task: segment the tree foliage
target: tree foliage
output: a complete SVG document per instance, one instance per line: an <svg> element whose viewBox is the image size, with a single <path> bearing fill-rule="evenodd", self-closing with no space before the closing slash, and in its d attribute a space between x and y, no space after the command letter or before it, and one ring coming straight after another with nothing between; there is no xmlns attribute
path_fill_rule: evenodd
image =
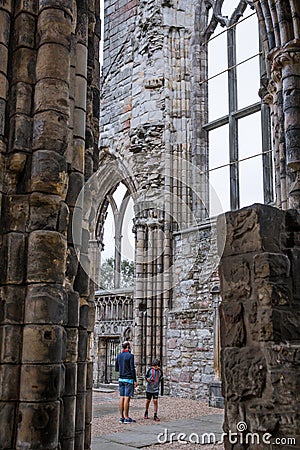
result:
<svg viewBox="0 0 300 450"><path fill-rule="evenodd" d="M100 273L100 288L103 289L110 290L114 289L114 257L109 257L111 258L106 259L101 266ZM120 270L121 278L120 287L123 288L132 287L134 284L134 262L126 259L122 259L121 264Z"/></svg>

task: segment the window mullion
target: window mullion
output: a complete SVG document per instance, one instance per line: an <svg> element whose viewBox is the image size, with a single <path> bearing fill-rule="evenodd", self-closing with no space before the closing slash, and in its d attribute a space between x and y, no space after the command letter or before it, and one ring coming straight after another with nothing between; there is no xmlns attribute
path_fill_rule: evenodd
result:
<svg viewBox="0 0 300 450"><path fill-rule="evenodd" d="M233 114L237 109L238 106L237 101L237 80L236 57L236 31L235 27L233 27L227 30L227 44L228 66L232 68L228 72L228 91L229 113L229 146L230 152L229 156L230 162L230 199L231 209L234 210L239 209L239 178L238 163L233 163L234 161L238 161L238 122Z"/></svg>

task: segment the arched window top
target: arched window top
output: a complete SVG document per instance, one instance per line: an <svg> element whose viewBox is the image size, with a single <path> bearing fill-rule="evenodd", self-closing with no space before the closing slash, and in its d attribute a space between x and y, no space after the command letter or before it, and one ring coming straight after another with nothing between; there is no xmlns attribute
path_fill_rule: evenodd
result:
<svg viewBox="0 0 300 450"><path fill-rule="evenodd" d="M101 240L101 257L100 278L99 285L100 289L114 289L131 287L133 285L134 255L134 239L132 230L133 226L134 209L133 208L134 204L128 188L125 184L121 182L111 190L106 196L99 214L97 226L97 241Z"/></svg>

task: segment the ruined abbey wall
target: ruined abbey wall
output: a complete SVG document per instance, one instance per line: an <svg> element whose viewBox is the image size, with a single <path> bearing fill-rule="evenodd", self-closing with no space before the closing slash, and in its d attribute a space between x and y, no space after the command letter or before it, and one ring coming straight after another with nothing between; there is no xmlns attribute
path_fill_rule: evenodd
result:
<svg viewBox="0 0 300 450"><path fill-rule="evenodd" d="M135 203L136 265L134 348L140 376L154 355L160 357L167 377L166 388L171 393L190 397L207 398L210 383L214 378L214 322L215 312L210 290L216 283L216 278L208 279L213 271L207 263L207 277L203 273L199 277L199 266L207 257L206 231L197 231L203 217L197 193L200 176L194 176L200 161L199 146L199 135L192 130L201 113L205 118L205 108L199 112L195 97L200 94L192 86L200 77L199 56L194 34L195 21L200 14L196 2L182 2L133 1L127 2L105 1L104 39L104 55L101 82L101 114L100 167L115 165L119 175L129 187ZM113 187L113 181L107 177L106 192ZM146 251L150 242L156 247L151 255ZM195 231L182 234L181 231L193 226ZM179 232L172 243L171 238L172 232ZM186 264L190 266L189 271L185 271ZM207 161L202 157L203 165Z"/></svg>
<svg viewBox="0 0 300 450"><path fill-rule="evenodd" d="M89 337L93 328L93 306L88 276L79 265L72 238L72 219L76 198L84 183L97 167L99 128L99 43L100 35L99 2L89 1L85 2L45 0L20 1L2 0L0 4L0 100L1 222L0 341L0 445L1 449L48 448L81 449L90 447L92 383L92 365L88 350ZM87 257L85 248L79 248L83 258ZM83 235L89 235L86 226Z"/></svg>

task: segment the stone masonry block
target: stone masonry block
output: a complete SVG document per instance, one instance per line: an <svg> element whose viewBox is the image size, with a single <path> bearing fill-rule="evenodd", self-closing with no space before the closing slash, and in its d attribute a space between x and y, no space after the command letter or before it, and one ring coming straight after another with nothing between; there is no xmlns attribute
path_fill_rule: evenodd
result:
<svg viewBox="0 0 300 450"><path fill-rule="evenodd" d="M47 152L51 150L60 154L64 154L67 148L68 126L68 116L59 112L49 110L47 111L43 111L35 114L33 126L33 147L35 150L42 149L40 150L47 149Z"/></svg>
<svg viewBox="0 0 300 450"><path fill-rule="evenodd" d="M81 296L87 296L89 293L89 278L88 274L84 269L81 264L80 264L78 268L78 272L75 279L74 286L74 290L78 291L79 292ZM81 261L83 257L84 256L81 256Z"/></svg>
<svg viewBox="0 0 300 450"><path fill-rule="evenodd" d="M24 115L25 114L17 114L11 118L10 125L10 135L11 149L16 150L22 151L26 150L29 151L31 146L32 124L32 118Z"/></svg>
<svg viewBox="0 0 300 450"><path fill-rule="evenodd" d="M65 196L67 187L67 182L68 180L66 170L66 162L64 157L53 151L47 151L41 150L34 153L32 165L31 186L32 190L56 195Z"/></svg>
<svg viewBox="0 0 300 450"><path fill-rule="evenodd" d="M2 73L6 73L8 60L8 49L6 46L5 47L1 41L0 42L0 70Z"/></svg>
<svg viewBox="0 0 300 450"><path fill-rule="evenodd" d="M72 166L75 170L80 172L83 173L84 169L84 159L85 143L84 139L79 138L75 138L73 141L72 150L73 150L72 155L72 161L71 159Z"/></svg>
<svg viewBox="0 0 300 450"><path fill-rule="evenodd" d="M18 69L13 72L13 83L23 82L31 85L35 83L35 70L36 54L35 50L29 48L21 47L13 53L13 63L12 63L14 67L18 67Z"/></svg>
<svg viewBox="0 0 300 450"><path fill-rule="evenodd" d="M295 300L300 298L300 279L299 275L300 271L300 248L294 248L290 250L289 249L289 253L291 261L291 270L292 276L293 292Z"/></svg>
<svg viewBox="0 0 300 450"><path fill-rule="evenodd" d="M77 363L65 363L65 385L64 396L75 396L77 392Z"/></svg>
<svg viewBox="0 0 300 450"><path fill-rule="evenodd" d="M18 29L18 33L14 33L14 42L15 48L21 47L25 47L34 48L35 44L35 17L29 14L23 14L16 16L15 22L15 28Z"/></svg>
<svg viewBox="0 0 300 450"><path fill-rule="evenodd" d="M20 81L13 86L12 89L13 102L15 106L16 113L29 115L31 114L32 102L31 103L32 93L33 87L29 84Z"/></svg>
<svg viewBox="0 0 300 450"><path fill-rule="evenodd" d="M74 247L70 246L68 246L67 254L66 267L66 276L71 283L74 279L77 273L78 267L79 262L77 253Z"/></svg>
<svg viewBox="0 0 300 450"><path fill-rule="evenodd" d="M83 187L84 183L84 178L83 174L76 172L71 172L69 175L69 181L68 190L67 194L66 201L69 206L75 206L79 195Z"/></svg>
<svg viewBox="0 0 300 450"><path fill-rule="evenodd" d="M243 311L244 311L242 303L237 303L233 302L232 304L221 303L220 308L221 339L222 348L227 347L241 347L245 344L246 338L246 331L245 327Z"/></svg>
<svg viewBox="0 0 300 450"><path fill-rule="evenodd" d="M244 256L237 256L233 256L229 258L223 258L220 264L219 269L221 285L222 292L224 296L224 301L233 296L240 299L245 299L250 297L252 288L251 285L251 258Z"/></svg>
<svg viewBox="0 0 300 450"><path fill-rule="evenodd" d="M47 400L48 401L54 401L61 396L64 388L64 370L63 366L59 364L47 365L28 365L24 364L21 368L20 389L20 400L25 402L28 401L34 401L39 402Z"/></svg>
<svg viewBox="0 0 300 450"><path fill-rule="evenodd" d="M48 324L58 324L62 325L67 323L68 311L67 294L64 287L58 284L34 284L28 286L27 295L25 301L25 322L29 324L31 323Z"/></svg>
<svg viewBox="0 0 300 450"><path fill-rule="evenodd" d="M17 436L16 449L21 450L25 448L32 448L30 443L35 443L33 448L40 449L53 449L58 448L58 432L59 426L60 402L47 403L33 403L21 402L19 406L19 418Z"/></svg>
<svg viewBox="0 0 300 450"><path fill-rule="evenodd" d="M14 401L18 400L19 394L20 366L15 364L0 364L0 395L1 401Z"/></svg>
<svg viewBox="0 0 300 450"><path fill-rule="evenodd" d="M93 387L93 362L91 361L89 361L85 364L87 364L87 387L86 385L87 390L91 390Z"/></svg>
<svg viewBox="0 0 300 450"><path fill-rule="evenodd" d="M39 39L39 45L48 44L52 44L56 43L62 45L68 49L70 49L71 44L71 40L72 26L71 16L67 16L62 9L69 2L63 2L63 4L60 3L59 8L56 9L52 8L42 9L39 15L38 21ZM59 60L53 60L55 64L59 64ZM53 23L56 23L54 28Z"/></svg>
<svg viewBox="0 0 300 450"><path fill-rule="evenodd" d="M265 358L263 354L259 348L251 347L253 348L228 348L222 349L221 356L222 364L224 368L223 374L225 379L223 380L224 384L226 398L231 401L235 401L252 398L261 398L266 384L267 368Z"/></svg>
<svg viewBox="0 0 300 450"><path fill-rule="evenodd" d="M76 328L66 328L67 340L66 350L67 352L66 358L66 362L71 363L76 362L78 357L78 329Z"/></svg>
<svg viewBox="0 0 300 450"><path fill-rule="evenodd" d="M86 393L78 393L77 395L76 408L76 431L79 431L84 430L85 420L85 415L86 397Z"/></svg>
<svg viewBox="0 0 300 450"><path fill-rule="evenodd" d="M267 205L255 204L237 211L225 213L227 227L226 234L227 236L223 256L228 256L248 253L253 252L270 252L279 253L286 238L284 229L285 221L285 212ZM217 221L224 220L221 216Z"/></svg>
<svg viewBox="0 0 300 450"><path fill-rule="evenodd" d="M71 292L68 292L68 327L78 327L79 325L79 314L80 302L80 298L78 293L73 291L69 291Z"/></svg>
<svg viewBox="0 0 300 450"><path fill-rule="evenodd" d="M69 397L64 396L63 400L64 412L64 419L63 424L62 435L64 439L69 439L73 437L75 432L75 422L76 400L76 396L67 396Z"/></svg>
<svg viewBox="0 0 300 450"><path fill-rule="evenodd" d="M27 325L24 327L23 338L23 353L22 355L24 363L38 363L51 364L49 363L57 364L61 362L63 358L64 348L65 344L64 339L64 331L61 326L49 325Z"/></svg>
<svg viewBox="0 0 300 450"><path fill-rule="evenodd" d="M0 323L6 324L17 324L21 323L23 319L23 315L25 294L25 288L21 286L13 285L9 285L1 287L0 292Z"/></svg>
<svg viewBox="0 0 300 450"><path fill-rule="evenodd" d="M265 283L261 283L257 288L257 293L260 307L269 307L290 305L292 298L291 294L291 290L288 284L282 283L274 283L265 281Z"/></svg>
<svg viewBox="0 0 300 450"><path fill-rule="evenodd" d="M79 362L77 366L77 392L85 392L86 390L86 386L87 370L87 366L86 362Z"/></svg>
<svg viewBox="0 0 300 450"><path fill-rule="evenodd" d="M69 50L65 47L61 45L53 43L46 43L39 49L36 65L36 81L46 78L52 78L64 81L69 83L70 61L70 54Z"/></svg>
<svg viewBox="0 0 300 450"><path fill-rule="evenodd" d="M14 364L20 364L20 358L22 338L22 331L21 326L15 325L2 325L0 328L0 364L6 364L4 363Z"/></svg>
<svg viewBox="0 0 300 450"><path fill-rule="evenodd" d="M76 107L81 109L85 112L87 105L87 81L84 77L77 75L76 78L75 93L75 97Z"/></svg>
<svg viewBox="0 0 300 450"><path fill-rule="evenodd" d="M44 229L44 230L59 231L63 233L67 228L66 220L62 220L63 216L68 217L68 208L59 195L51 195L39 192L35 192L29 196L31 197L29 201L30 207L30 212L28 228L29 231L39 230Z"/></svg>
<svg viewBox="0 0 300 450"><path fill-rule="evenodd" d="M70 113L69 100L69 88L67 82L65 81L53 79L42 79L37 83L35 91L34 111L36 113L40 112L44 110L48 110L52 109L68 117Z"/></svg>
<svg viewBox="0 0 300 450"><path fill-rule="evenodd" d="M273 312L274 340L275 343L288 342L292 343L294 342L296 343L300 341L300 330L299 326L300 320L300 311L286 310L282 308L275 308Z"/></svg>
<svg viewBox="0 0 300 450"><path fill-rule="evenodd" d="M8 46L9 40L9 33L6 31L10 29L10 16L8 13L8 12L1 10L0 21L0 42L4 43L7 47Z"/></svg>
<svg viewBox="0 0 300 450"><path fill-rule="evenodd" d="M28 252L28 260L27 281L30 283L63 283L64 279L66 252L66 242L61 234L53 231L34 231L29 235Z"/></svg>
<svg viewBox="0 0 300 450"><path fill-rule="evenodd" d="M287 256L283 254L273 253L263 253L255 255L254 260L254 273L257 278L269 278L280 277L287 278L290 274L290 262Z"/></svg>
<svg viewBox="0 0 300 450"><path fill-rule="evenodd" d="M33 15L36 15L38 12L38 4L33 0L15 0L14 4L15 6L15 14L16 14L22 11L23 12L27 12Z"/></svg>
<svg viewBox="0 0 300 450"><path fill-rule="evenodd" d="M2 283L19 284L23 283L26 268L25 263L25 245L26 239L24 234L12 232L4 236L3 241L3 246L1 252L1 261L3 265L3 269L0 274L0 279Z"/></svg>
<svg viewBox="0 0 300 450"><path fill-rule="evenodd" d="M1 431L0 436L0 448L3 449L13 448L13 439L14 427L15 407L15 403L11 402L0 402L0 427Z"/></svg>
<svg viewBox="0 0 300 450"><path fill-rule="evenodd" d="M87 331L83 330L79 330L78 338L79 336L78 345L78 361L80 361L85 362L87 357L87 351L88 339L88 335Z"/></svg>
<svg viewBox="0 0 300 450"><path fill-rule="evenodd" d="M5 197L4 205L4 212L5 228L7 232L12 231L21 232L25 232L28 220L29 210L29 199L27 195L9 195Z"/></svg>

